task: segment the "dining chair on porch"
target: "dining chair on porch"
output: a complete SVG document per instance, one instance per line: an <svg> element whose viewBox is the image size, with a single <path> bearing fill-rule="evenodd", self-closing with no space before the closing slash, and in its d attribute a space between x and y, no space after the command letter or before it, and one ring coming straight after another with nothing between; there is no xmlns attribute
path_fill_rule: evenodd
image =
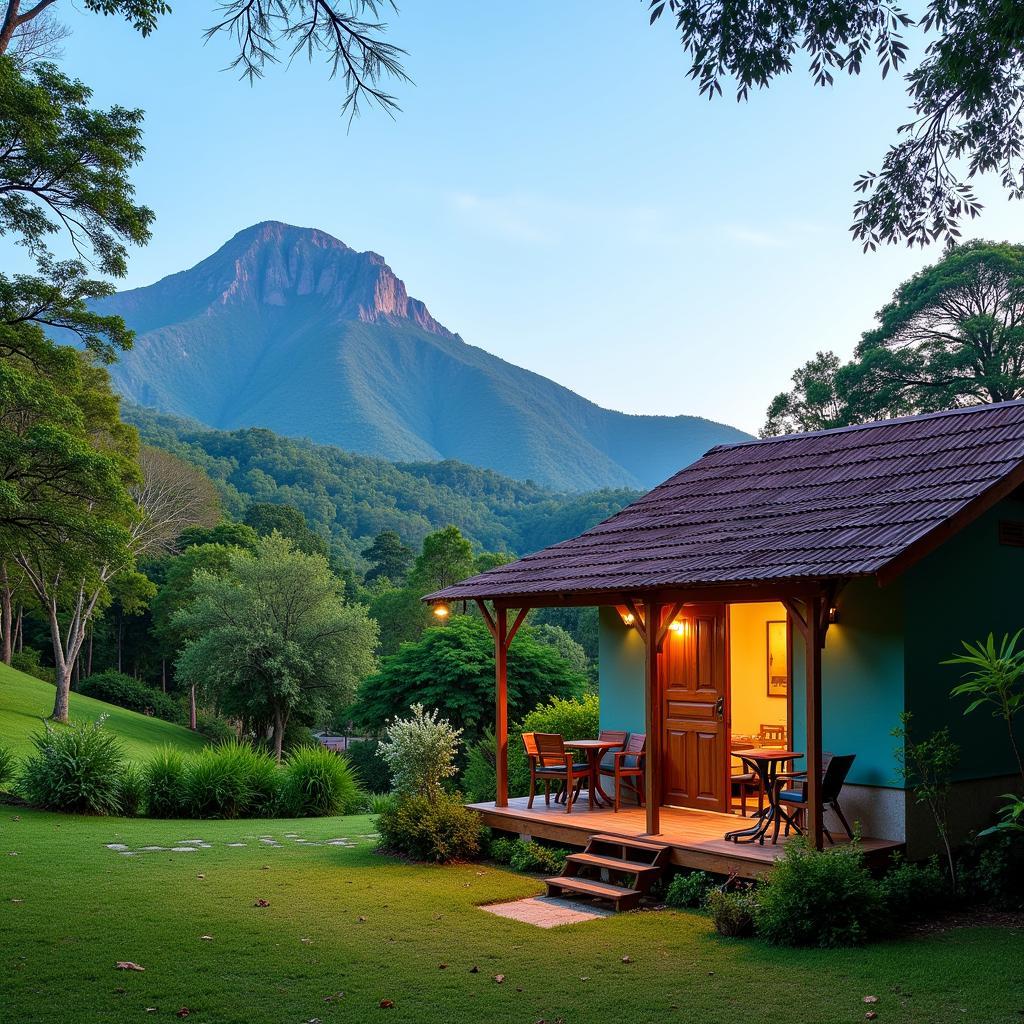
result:
<svg viewBox="0 0 1024 1024"><path fill-rule="evenodd" d="M764 811L764 790L757 775L743 766L737 765L730 777L730 801L734 794L740 801L740 814L745 817L747 813L747 798L757 796L758 816ZM737 758L734 753L732 758Z"/></svg>
<svg viewBox="0 0 1024 1024"><path fill-rule="evenodd" d="M567 813L571 813L573 803L577 798L582 785L589 777L589 766L585 763L573 763L572 757L566 752L562 735L529 732L521 734L530 767L530 788L528 808L532 808L538 780L544 783L546 804L550 805L550 791L552 782L560 783L564 788Z"/></svg>
<svg viewBox="0 0 1024 1024"><path fill-rule="evenodd" d="M820 800L823 809L831 809L837 816L849 838L853 839L852 829L839 804L839 797L856 755L834 755L823 751ZM802 826L805 829L808 804L807 781L807 771L781 774L778 780L775 801L798 812ZM778 815L775 819L773 843L777 841L782 817ZM829 829L823 827L823 831L829 842L835 844ZM790 825L786 821L785 835L789 835Z"/></svg>
<svg viewBox="0 0 1024 1024"><path fill-rule="evenodd" d="M646 747L646 735L641 733L632 733L622 749L612 753L612 765L607 766L602 762L600 772L614 779L614 810L619 812L623 785L628 786L635 795L639 806L644 806L644 791L643 780L645 773Z"/></svg>

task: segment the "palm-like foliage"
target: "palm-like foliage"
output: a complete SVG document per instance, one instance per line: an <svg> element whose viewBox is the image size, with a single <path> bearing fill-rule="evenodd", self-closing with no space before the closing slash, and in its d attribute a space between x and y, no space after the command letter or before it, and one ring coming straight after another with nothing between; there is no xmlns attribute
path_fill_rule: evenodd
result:
<svg viewBox="0 0 1024 1024"><path fill-rule="evenodd" d="M963 653L946 660L943 664L968 666L969 671L965 673L960 684L953 688L952 695L970 698L970 702L963 714L969 714L983 706L990 705L994 716L1002 718L1007 726L1010 743L1024 781L1024 763L1014 732L1014 719L1024 706L1024 649L1019 649L1018 645L1024 629L1020 629L1012 637L1006 633L997 645L994 634L990 633L984 642L963 642Z"/></svg>

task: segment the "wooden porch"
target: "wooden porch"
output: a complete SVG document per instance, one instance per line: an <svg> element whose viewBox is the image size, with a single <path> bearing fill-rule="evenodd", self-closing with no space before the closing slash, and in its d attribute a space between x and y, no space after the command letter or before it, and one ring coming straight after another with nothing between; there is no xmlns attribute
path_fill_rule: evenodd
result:
<svg viewBox="0 0 1024 1024"><path fill-rule="evenodd" d="M725 832L742 827L746 819L736 815L684 808L662 807L660 811L660 830L656 840L671 845L671 862L677 866L725 874L736 872L740 877L755 878L765 873L784 852L781 836L779 845L741 845L723 839ZM562 805L545 805L542 796L528 809L526 797L509 798L507 806L501 807L492 802L470 805L489 827L554 841L569 846L584 847L592 834L609 833L633 838L649 836L644 808L626 807L615 813L612 809L590 808L585 797L568 815ZM890 840L862 837L861 846L869 863L882 863L903 844ZM837 845L846 841L836 834Z"/></svg>

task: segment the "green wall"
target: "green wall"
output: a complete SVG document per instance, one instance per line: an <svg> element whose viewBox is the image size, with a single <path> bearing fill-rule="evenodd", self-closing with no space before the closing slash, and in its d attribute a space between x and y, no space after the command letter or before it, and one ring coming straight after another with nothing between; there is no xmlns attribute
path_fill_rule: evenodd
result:
<svg viewBox="0 0 1024 1024"><path fill-rule="evenodd" d="M981 708L964 718L962 712L968 701L948 696L964 669L939 663L957 652L963 640L983 640L992 631L997 639L1024 626L1024 549L998 544L998 524L1001 519L1024 521L1024 501L1005 500L908 571L904 578L906 633L906 673L907 707L913 714L915 728L921 736L947 723L962 752L957 778L983 778L1012 773L1015 769L1004 724ZM1017 732L1024 743L1024 727Z"/></svg>
<svg viewBox="0 0 1024 1024"><path fill-rule="evenodd" d="M606 729L622 729L632 732L644 732L646 727L644 693L645 646L636 629L624 626L615 608L602 607L599 614L599 666L600 726Z"/></svg>
<svg viewBox="0 0 1024 1024"><path fill-rule="evenodd" d="M828 628L822 659L822 748L835 754L856 754L848 782L881 787L901 788L893 754L896 742L889 734L898 724L904 701L903 666L903 611L902 588L899 582L880 589L874 580L852 580L838 595L839 621ZM802 637L796 632L794 639L793 702L794 742L798 750L806 750L806 675Z"/></svg>

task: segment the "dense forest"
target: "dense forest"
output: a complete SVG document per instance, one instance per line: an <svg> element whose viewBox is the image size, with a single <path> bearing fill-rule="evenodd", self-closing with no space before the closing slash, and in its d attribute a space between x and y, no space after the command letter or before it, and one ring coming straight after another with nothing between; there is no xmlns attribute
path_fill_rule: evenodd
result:
<svg viewBox="0 0 1024 1024"><path fill-rule="evenodd" d="M626 489L560 494L532 483L513 480L497 473L453 461L430 463L392 463L254 428L227 432L212 430L194 422L123 403L122 418L136 427L143 442L170 452L203 469L216 485L225 511L240 521L252 503L289 504L301 510L311 528L330 542L337 556L361 572L369 568L361 553L379 532L393 529L407 545L417 548L428 533L453 523L478 548L521 555L573 535L612 515L639 495Z"/></svg>

